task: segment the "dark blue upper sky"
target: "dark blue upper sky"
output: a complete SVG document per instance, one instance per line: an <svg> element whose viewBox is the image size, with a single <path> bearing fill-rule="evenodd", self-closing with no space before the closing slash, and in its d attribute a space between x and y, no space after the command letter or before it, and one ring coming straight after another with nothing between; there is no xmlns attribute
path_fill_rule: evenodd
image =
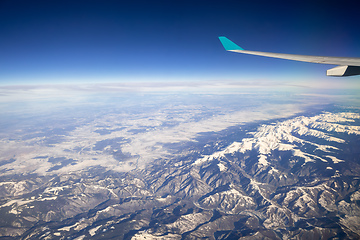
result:
<svg viewBox="0 0 360 240"><path fill-rule="evenodd" d="M325 70L333 66L297 62L231 53L225 51L216 37L224 35L246 49L311 55L348 56L360 57L360 16L354 1L198 1L117 1L107 0L59 1L55 0L35 1L0 0L0 84L19 84L74 82L98 82L144 80L212 80L325 78Z"/></svg>

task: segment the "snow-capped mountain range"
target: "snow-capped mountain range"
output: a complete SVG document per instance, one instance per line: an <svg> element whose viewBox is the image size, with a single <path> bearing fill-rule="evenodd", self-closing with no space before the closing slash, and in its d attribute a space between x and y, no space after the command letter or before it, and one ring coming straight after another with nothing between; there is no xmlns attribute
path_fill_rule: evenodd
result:
<svg viewBox="0 0 360 240"><path fill-rule="evenodd" d="M258 163L264 166L270 165L267 159L269 154L274 150L285 151L292 151L293 155L303 158L307 162L313 162L316 160L320 160L324 162L329 162L327 160L312 154L305 153L299 150L298 145L310 144L318 150L331 153L331 150L338 150L336 147L329 145L316 144L316 143L302 139L302 137L313 137L326 140L328 142L345 143L344 139L332 136L331 132L360 135L360 126L353 126L348 124L360 118L360 115L352 113L326 113L311 117L300 116L296 118L268 125L262 125L255 133L248 133L254 137L245 138L240 142L234 142L224 150L213 153L197 160L194 164L198 165L204 162L224 157L228 154L233 154L237 152L244 153L255 149L259 154ZM332 156L328 156L332 162L336 163L344 161Z"/></svg>
<svg viewBox="0 0 360 240"><path fill-rule="evenodd" d="M360 235L360 149L360 114L352 112L325 112L311 116L301 116L263 123L255 127L238 126L238 130L224 131L219 133L217 138L204 138L182 144L180 150L171 156L155 159L143 168L127 172L105 171L100 168L92 168L85 172L72 172L59 175L23 176L17 181L7 181L5 176L0 186L1 194L0 211L1 235L17 238L30 239L108 239L112 238L123 239L196 239L200 238L217 239L274 239L339 238L358 239ZM229 140L228 134L233 133L236 140Z"/></svg>

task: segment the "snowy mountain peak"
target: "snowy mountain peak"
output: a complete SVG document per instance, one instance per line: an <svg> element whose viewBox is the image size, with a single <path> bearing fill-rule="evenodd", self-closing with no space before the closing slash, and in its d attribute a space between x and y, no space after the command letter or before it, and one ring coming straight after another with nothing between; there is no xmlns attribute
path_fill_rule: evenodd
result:
<svg viewBox="0 0 360 240"><path fill-rule="evenodd" d="M341 113L329 113L325 113L310 117L302 116L276 123L275 125L263 125L258 128L256 132L252 133L253 137L249 138L245 138L240 142L234 142L223 150L219 151L196 160L193 164L200 165L205 162L214 160L224 158L229 154L240 153L245 153L254 150L258 152L258 164L264 166L269 166L267 156L276 150L281 151L292 151L292 154L305 160L304 164L308 162L315 162L319 160L323 162L328 162L328 160L315 155L310 152L301 150L299 146L309 145L315 147L315 150L319 150L330 153L337 148L336 143L345 143L346 140L335 135L332 133L343 133L360 135L360 126L354 124L356 119L360 119L360 114L343 112ZM329 154L325 156L335 163L343 162L342 160ZM325 140L328 144L320 144L321 140ZM309 141L308 138L313 138L318 139L315 141Z"/></svg>

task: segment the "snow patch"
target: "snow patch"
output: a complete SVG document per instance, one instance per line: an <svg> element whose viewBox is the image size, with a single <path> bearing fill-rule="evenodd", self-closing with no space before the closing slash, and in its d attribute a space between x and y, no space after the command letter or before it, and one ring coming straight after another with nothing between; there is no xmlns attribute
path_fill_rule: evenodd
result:
<svg viewBox="0 0 360 240"><path fill-rule="evenodd" d="M95 235L97 230L101 227L101 226L102 225L98 226L89 230L89 233L92 237L93 236Z"/></svg>
<svg viewBox="0 0 360 240"><path fill-rule="evenodd" d="M258 159L259 164L263 165L264 166L270 165L269 164L269 163L266 159L268 158L264 155L259 155L258 158L259 156L259 161Z"/></svg>
<svg viewBox="0 0 360 240"><path fill-rule="evenodd" d="M221 163L218 163L217 165L220 171L222 172L227 170L226 166Z"/></svg>
<svg viewBox="0 0 360 240"><path fill-rule="evenodd" d="M326 157L330 158L333 162L334 163L346 162L343 160L341 160L333 156L327 155Z"/></svg>
<svg viewBox="0 0 360 240"><path fill-rule="evenodd" d="M149 231L145 230L137 233L130 239L133 240L146 240L144 239L165 240L171 239L175 240L179 239L180 240L182 238L181 235L174 234L170 233L162 235L156 236L158 235L153 234Z"/></svg>

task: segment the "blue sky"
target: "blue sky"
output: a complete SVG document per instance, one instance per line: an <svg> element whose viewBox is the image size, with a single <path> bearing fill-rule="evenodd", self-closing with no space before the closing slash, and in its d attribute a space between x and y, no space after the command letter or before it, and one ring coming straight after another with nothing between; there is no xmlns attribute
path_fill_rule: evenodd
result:
<svg viewBox="0 0 360 240"><path fill-rule="evenodd" d="M360 57L360 36L359 27L360 17L352 1L298 1L254 1L242 3L242 1L102 1L87 0L81 1L31 1L1 0L0 8L0 85L21 84L41 84L137 81L228 81L257 80L311 81L327 79L324 72L333 65L323 65L304 63L231 53L225 51L216 37L226 36L244 48L251 50L331 56L347 56ZM340 79L353 87L360 78L356 76L346 80Z"/></svg>

